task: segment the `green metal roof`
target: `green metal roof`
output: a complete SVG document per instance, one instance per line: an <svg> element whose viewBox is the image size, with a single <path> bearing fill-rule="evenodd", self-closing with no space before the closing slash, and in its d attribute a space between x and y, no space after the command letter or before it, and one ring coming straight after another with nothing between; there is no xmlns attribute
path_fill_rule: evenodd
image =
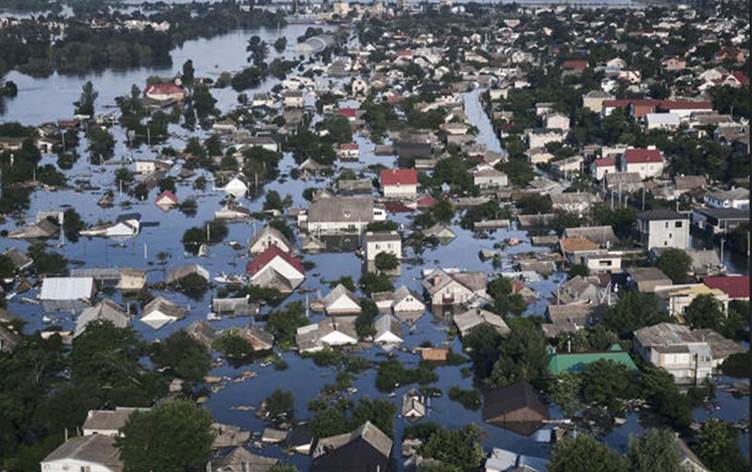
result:
<svg viewBox="0 0 752 472"><path fill-rule="evenodd" d="M570 353L556 353L551 355L548 366L548 371L556 376L564 372L581 372L587 365L600 360L610 360L624 365L631 370L637 370L637 367L631 358L628 352L622 350L620 346L616 345L612 345L608 351L602 352Z"/></svg>

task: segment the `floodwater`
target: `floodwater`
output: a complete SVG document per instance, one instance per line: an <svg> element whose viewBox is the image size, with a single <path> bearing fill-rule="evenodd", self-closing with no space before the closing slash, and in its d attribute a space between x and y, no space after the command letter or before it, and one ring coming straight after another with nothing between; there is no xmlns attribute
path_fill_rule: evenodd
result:
<svg viewBox="0 0 752 472"><path fill-rule="evenodd" d="M248 259L244 251L230 248L228 241L247 242L264 222L231 223L229 234L223 243L210 247L208 257L201 258L185 253L178 240L185 230L211 219L225 194L220 190L195 191L189 182L178 182L177 196L181 201L192 196L199 202L197 215L188 217L176 210L165 213L154 205L155 190L145 202L136 202L127 209L119 206L127 199L116 194L115 207L104 210L95 204L103 190L114 189L114 172L119 165L93 166L86 160L86 141L82 140L79 160L67 174L70 182L81 178L102 189L94 194L65 190L34 193L28 216L30 220L40 210L56 207L62 202L75 208L87 223L115 219L120 213L139 212L145 224L139 236L121 243L102 238L82 238L77 242L67 242L58 250L82 267L131 267L147 269L150 283L162 280L167 270L186 263L200 263L214 276L220 273L242 273ZM123 72L110 71L81 77L55 76L45 79L34 79L15 73L8 77L20 86L19 97L8 101L3 120L34 124L70 116L83 83L91 79L99 93L98 109L114 104L114 97L128 93L132 84L143 86L148 75L173 75L187 58L193 59L197 76L215 75L224 70L238 70L245 65L245 42L252 32L235 32L210 40L189 41L173 53L173 67L165 69L140 69ZM232 384L210 396L205 405L218 421L260 432L265 425L252 413L233 410L234 405L258 406L277 387L295 392L295 416L299 419L311 418L306 406L326 384L334 383L335 369L316 367L311 360L302 359L294 352L280 353L290 367L282 371L253 364L236 369L226 366L212 370L213 375L235 375L242 370L253 370L258 377ZM451 228L458 237L446 245L424 249L421 266L405 262L394 282L420 292L420 272L423 267L454 267L498 273L490 261L480 261L479 250L492 248L495 243L513 237L522 241L504 253L504 267L514 253L547 250L531 246L527 233L513 228L495 231L484 240L454 224ZM472 378L463 378L459 367L438 367L438 387L446 394L434 401L426 421L434 421L453 428L475 422L485 431L484 445L487 452L493 447L505 447L528 455L546 457L549 446L503 429L484 424L479 411L470 411L447 398L446 393L453 385L471 389ZM352 254L324 254L303 256L316 267L308 272L303 288L326 295L329 281L346 275L359 280L363 262ZM176 293L161 294L191 310L186 318L156 331L136 320L133 327L148 340L161 339L199 319L206 319L214 290L197 301ZM35 298L35 291L11 299L9 308L28 320L28 332L49 327L42 319L46 315L65 330L73 327L75 318L71 313L45 313L39 305L24 302L23 297ZM405 347L410 350L427 340L437 345L445 344L447 323L427 312L410 331L405 325ZM288 153L279 166L282 180L266 185L266 189L292 195L295 206L307 205L301 196L304 188L325 186L326 181L304 181L288 178L296 163ZM465 94L466 111L473 125L480 130L479 141L498 151L502 150L478 101L479 90ZM695 416L698 420L710 415L736 421L750 416L748 402L720 393L718 410L696 409ZM566 276L561 273L527 284L538 293L540 301L529 307L525 316L542 316L548 296ZM616 428L604 438L614 449L625 450L630 435L643 430L637 414L629 414L625 425ZM373 155L373 145L365 137L357 137L363 151L359 165L366 173L370 164L394 165L395 157ZM370 369L355 378L356 393L350 397L384 397L374 387L375 371ZM214 91L220 109L227 112L236 102L235 91ZM290 46L305 31L306 25L291 25L282 30ZM406 422L401 418L395 419L395 448L392 456L399 460L401 436ZM175 136L167 143L177 148L193 133L172 125ZM214 321L215 328L244 325L251 322L247 317ZM121 130L113 129L118 140L115 157L129 156ZM395 355L407 365L417 365L418 356L399 350ZM277 457L287 456L278 446L270 446L254 452ZM244 199L240 202L252 210L261 210L263 193L256 200ZM383 350L373 347L359 354L370 359L381 359ZM409 214L394 214L389 218L404 225L409 224ZM402 386L390 400L399 406L402 394L411 386ZM311 459L298 455L288 459L303 467ZM155 151L142 146L134 156L155 156ZM26 249L27 242L3 240L3 244ZM274 41L277 31L261 31L262 38ZM11 230L23 222L7 221L0 230ZM165 266L159 264L158 253L169 253ZM304 300L304 295L295 292L286 302ZM455 351L462 350L458 339L450 341ZM552 417L561 417L558 408L552 406ZM261 87L267 90L277 82L270 80ZM54 163L55 157L47 156L44 163ZM748 452L746 435L740 442ZM414 255L408 248L405 257L411 260ZM311 315L314 322L323 315ZM119 293L113 299L121 302Z"/></svg>

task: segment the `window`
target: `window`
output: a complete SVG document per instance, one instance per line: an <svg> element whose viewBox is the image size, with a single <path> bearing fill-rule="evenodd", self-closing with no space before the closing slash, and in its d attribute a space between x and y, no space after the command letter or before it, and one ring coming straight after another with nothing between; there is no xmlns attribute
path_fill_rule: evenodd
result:
<svg viewBox="0 0 752 472"><path fill-rule="evenodd" d="M683 223L682 221L679 221L675 222L675 228L682 228Z"/></svg>

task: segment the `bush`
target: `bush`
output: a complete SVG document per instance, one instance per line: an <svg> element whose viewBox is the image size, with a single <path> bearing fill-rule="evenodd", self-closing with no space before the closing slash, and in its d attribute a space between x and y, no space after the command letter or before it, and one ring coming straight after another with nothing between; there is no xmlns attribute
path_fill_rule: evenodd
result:
<svg viewBox="0 0 752 472"><path fill-rule="evenodd" d="M427 364L421 363L416 369L410 369L406 368L396 359L390 359L381 363L377 372L376 381L376 386L380 392L392 392L396 387L416 383L423 385L430 384L438 380L438 376Z"/></svg>
<svg viewBox="0 0 752 472"><path fill-rule="evenodd" d="M277 417L283 415L290 417L292 415L294 407L294 398L291 391L277 389L263 401L264 409L270 417Z"/></svg>
<svg viewBox="0 0 752 472"><path fill-rule="evenodd" d="M464 390L457 386L452 386L449 391L449 398L463 405L466 409L473 410L479 409L481 405L481 397L480 392L476 389Z"/></svg>

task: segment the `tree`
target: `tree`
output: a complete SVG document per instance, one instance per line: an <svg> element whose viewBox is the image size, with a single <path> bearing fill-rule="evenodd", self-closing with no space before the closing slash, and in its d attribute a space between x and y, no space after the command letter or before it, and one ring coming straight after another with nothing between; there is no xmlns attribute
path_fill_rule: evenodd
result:
<svg viewBox="0 0 752 472"><path fill-rule="evenodd" d="M87 81L82 88L82 92L78 101L74 102L75 108L75 114L84 115L92 117L95 111L95 103L99 93L95 90L91 81Z"/></svg>
<svg viewBox="0 0 752 472"><path fill-rule="evenodd" d="M355 325L357 335L361 338L375 335L376 331L373 324L375 319L378 315L378 308L373 300L369 298L364 297L359 300L359 304L361 307L361 311L356 318Z"/></svg>
<svg viewBox="0 0 752 472"><path fill-rule="evenodd" d="M550 212L552 207L552 202L548 196L533 193L531 194L526 194L515 203L520 209L523 214L541 214Z"/></svg>
<svg viewBox="0 0 752 472"><path fill-rule="evenodd" d="M282 53L285 49L287 45L287 38L283 36L281 36L275 40L274 45L275 50L279 53Z"/></svg>
<svg viewBox="0 0 752 472"><path fill-rule="evenodd" d="M207 412L186 399L162 402L147 412L135 412L130 415L122 431L123 435L116 439L116 445L119 449L125 472L149 472L157 470L167 472L196 472L203 471L210 456L212 443L215 435L211 427L213 417Z"/></svg>
<svg viewBox="0 0 752 472"><path fill-rule="evenodd" d="M376 274L368 272L364 274L359 281L359 285L363 291L369 294L380 292L386 292L394 290L394 287L390 279L387 275L382 273Z"/></svg>
<svg viewBox="0 0 752 472"><path fill-rule="evenodd" d="M457 430L450 430L439 428L433 432L419 449L419 453L424 457L440 461L442 464L457 467L453 470L475 470L479 467L484 455L480 442L481 431L476 425L469 425Z"/></svg>
<svg viewBox="0 0 752 472"><path fill-rule="evenodd" d="M268 44L255 34L247 42L246 52L250 53L247 59L247 62L252 63L256 67L262 68L266 65L264 62L268 55Z"/></svg>
<svg viewBox="0 0 752 472"><path fill-rule="evenodd" d="M88 130L87 137L89 141L89 150L93 158L94 156L101 165L102 160L109 159L113 155L115 143L114 137L112 135L107 129L97 126L93 126Z"/></svg>
<svg viewBox="0 0 752 472"><path fill-rule="evenodd" d="M749 470L749 461L742 456L738 446L737 431L733 426L718 419L711 419L703 423L698 434L698 454L700 458L707 467L715 472L739 472Z"/></svg>
<svg viewBox="0 0 752 472"><path fill-rule="evenodd" d="M493 368L490 379L491 383L496 386L506 386L522 380L526 380L536 384L546 375L549 356L547 352L547 341L538 322L534 318L516 317L507 320L511 333L499 346L499 356Z"/></svg>
<svg viewBox="0 0 752 472"><path fill-rule="evenodd" d="M708 294L704 294L696 297L687 307L685 317L690 326L695 329L701 329L705 328L720 331L725 318L722 304L712 295Z"/></svg>
<svg viewBox="0 0 752 472"><path fill-rule="evenodd" d="M662 251L657 261L656 266L676 284L683 284L689 281L688 273L691 269L692 265L692 261L689 255L683 250L675 248L669 248Z"/></svg>
<svg viewBox="0 0 752 472"><path fill-rule="evenodd" d="M450 200L446 199L439 199L430 209L431 214L436 221L447 224L450 223L455 214L455 208L453 204Z"/></svg>
<svg viewBox="0 0 752 472"><path fill-rule="evenodd" d="M607 309L603 316L603 320L606 326L621 337L626 337L636 330L643 327L652 325L669 320L668 316L659 310L658 301L655 295L651 293L631 292L623 293L615 305Z"/></svg>
<svg viewBox="0 0 752 472"><path fill-rule="evenodd" d="M399 260L396 255L388 252L382 252L377 254L374 260L374 263L377 270L382 272L386 271L390 271L399 268Z"/></svg>
<svg viewBox="0 0 752 472"><path fill-rule="evenodd" d="M191 59L185 61L182 67L182 72L181 81L183 85L190 88L193 84L195 76L195 71L193 63Z"/></svg>
<svg viewBox="0 0 752 472"><path fill-rule="evenodd" d="M673 432L667 429L651 429L640 436L632 437L629 442L628 457L631 467L632 472L683 472L679 462L679 458L676 441Z"/></svg>
<svg viewBox="0 0 752 472"><path fill-rule="evenodd" d="M348 143L352 141L352 128L348 119L342 116L336 115L327 118L321 122L321 127L328 131L330 139L337 143Z"/></svg>
<svg viewBox="0 0 752 472"><path fill-rule="evenodd" d="M63 230L66 238L67 238L75 243L78 239L79 232L84 228L84 224L79 213L73 208L69 208L64 212L63 223Z"/></svg>
<svg viewBox="0 0 752 472"><path fill-rule="evenodd" d="M586 366L582 373L583 393L583 397L586 402L592 402L606 405L613 408L621 406L621 401L627 399L634 375L625 365L609 360L605 360L601 359Z"/></svg>
<svg viewBox="0 0 752 472"><path fill-rule="evenodd" d="M192 381L200 381L207 375L211 366L211 357L201 345L183 330L175 332L161 342L151 344L151 358L159 368L166 369L181 378Z"/></svg>
<svg viewBox="0 0 752 472"><path fill-rule="evenodd" d="M567 416L571 416L581 409L582 406L578 398L583 384L581 376L575 373L565 372L553 379L549 391L552 400L559 405Z"/></svg>
<svg viewBox="0 0 752 472"><path fill-rule="evenodd" d="M196 112L199 116L205 116L214 112L217 100L213 97L208 87L204 85L200 85L195 87L193 94L193 102Z"/></svg>
<svg viewBox="0 0 752 472"><path fill-rule="evenodd" d="M267 326L279 341L281 345L289 347L294 343L295 336L298 328L308 324L308 320L305 316L303 305L299 302L290 303L284 310L278 310L271 313L267 322Z"/></svg>
<svg viewBox="0 0 752 472"><path fill-rule="evenodd" d="M567 274L567 278L570 280L576 276L587 277L591 273L586 265L578 264L574 264L570 269Z"/></svg>
<svg viewBox="0 0 752 472"><path fill-rule="evenodd" d="M15 271L15 266L11 258L4 254L0 254L0 279L6 279L14 277Z"/></svg>
<svg viewBox="0 0 752 472"><path fill-rule="evenodd" d="M517 293L513 293L513 284L512 279L500 276L493 280L488 284L487 291L494 301L493 307L496 312L502 315L513 314L519 315L526 309L527 305L521 295Z"/></svg>
<svg viewBox="0 0 752 472"><path fill-rule="evenodd" d="M626 460L607 446L597 441L593 437L586 434L581 434L574 438L566 437L555 445L552 451L550 464L548 470L552 472L625 472L629 470Z"/></svg>
<svg viewBox="0 0 752 472"><path fill-rule="evenodd" d="M275 389L275 391L266 398L263 403L263 408L267 413L269 417L274 418L282 415L291 416L294 408L294 398L292 392L285 390Z"/></svg>

